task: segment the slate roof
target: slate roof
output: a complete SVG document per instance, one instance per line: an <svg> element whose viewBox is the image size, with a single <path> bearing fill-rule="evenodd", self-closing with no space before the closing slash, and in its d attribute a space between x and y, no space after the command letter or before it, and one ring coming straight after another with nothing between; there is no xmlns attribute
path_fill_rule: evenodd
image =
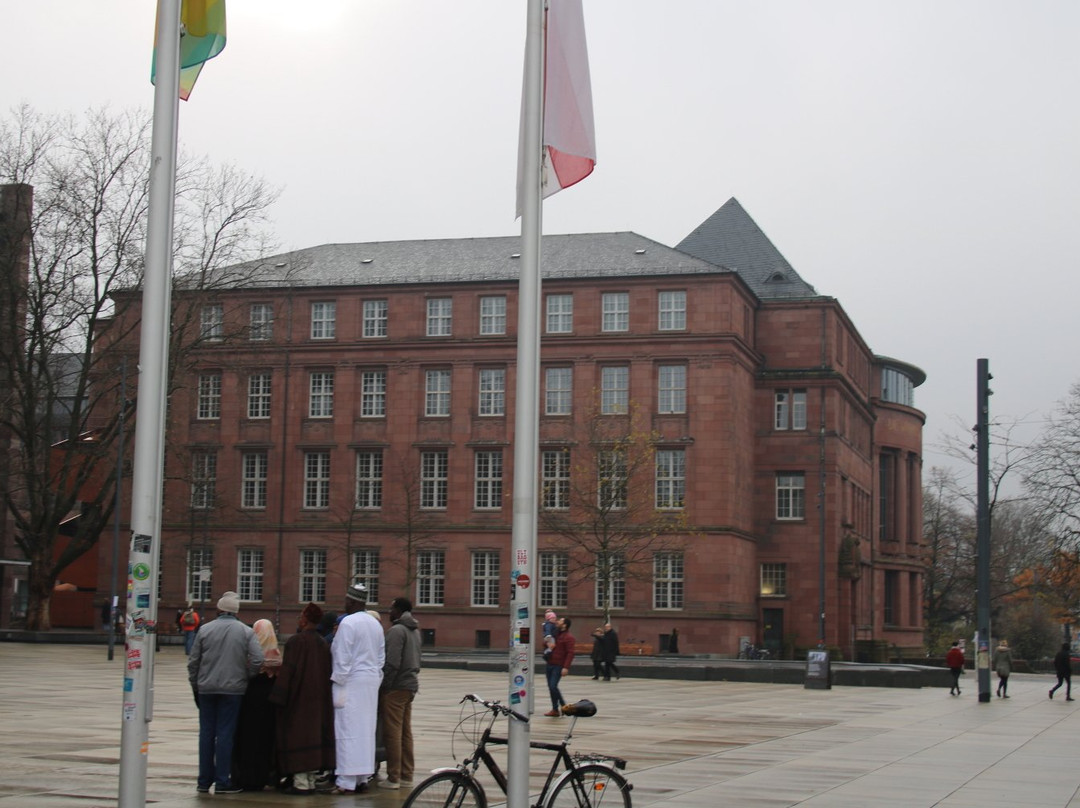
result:
<svg viewBox="0 0 1080 808"><path fill-rule="evenodd" d="M737 200L733 197L680 242L676 249L715 265L726 267L740 275L760 299L819 297L813 287L804 281L749 215Z"/></svg>
<svg viewBox="0 0 1080 808"><path fill-rule="evenodd" d="M230 268L230 272L246 278L244 286L280 287L285 286L335 286L500 281L517 281L520 271L520 237L505 237L329 244L284 253L247 266ZM545 279L724 273L728 270L631 232L587 234L547 235L542 237L542 274Z"/></svg>

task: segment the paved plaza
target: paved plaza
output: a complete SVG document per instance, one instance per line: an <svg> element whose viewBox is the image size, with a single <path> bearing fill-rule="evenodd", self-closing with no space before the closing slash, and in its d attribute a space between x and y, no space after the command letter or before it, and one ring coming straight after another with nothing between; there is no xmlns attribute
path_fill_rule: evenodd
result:
<svg viewBox="0 0 1080 808"><path fill-rule="evenodd" d="M635 808L749 808L879 806L1080 807L1080 702L1047 699L1048 676L1013 675L1008 699L978 704L974 676L965 676L963 696L954 698L943 688L836 687L830 690L808 690L796 685L627 678L609 683L591 681L585 660L564 683L567 699L590 698L598 704L598 715L577 722L573 749L608 753L627 758ZM123 647L110 663L104 646L0 644L0 808L104 808L117 805ZM150 732L147 804L165 808L209 808L213 805L398 808L408 792L381 791L355 796L290 796L269 791L217 797L196 795L197 720L181 647L166 647L158 654L155 669L155 710ZM501 699L508 688L504 674L463 670L429 669L421 673L421 690L414 709L418 772L452 763L469 751L458 736L451 751L452 730L462 715L458 700L466 691ZM532 739L556 740L568 721L535 716ZM503 801L494 784L486 782L492 805ZM534 751L532 769L544 769L547 759Z"/></svg>

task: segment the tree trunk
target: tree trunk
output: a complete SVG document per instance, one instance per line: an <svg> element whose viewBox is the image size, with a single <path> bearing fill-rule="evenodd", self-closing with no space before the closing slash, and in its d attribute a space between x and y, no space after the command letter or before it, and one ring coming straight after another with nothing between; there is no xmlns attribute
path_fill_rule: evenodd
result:
<svg viewBox="0 0 1080 808"><path fill-rule="evenodd" d="M39 631L51 631L50 601L54 583L51 574L51 564L34 563L30 570L30 577L28 581L28 602L26 622L26 630Z"/></svg>

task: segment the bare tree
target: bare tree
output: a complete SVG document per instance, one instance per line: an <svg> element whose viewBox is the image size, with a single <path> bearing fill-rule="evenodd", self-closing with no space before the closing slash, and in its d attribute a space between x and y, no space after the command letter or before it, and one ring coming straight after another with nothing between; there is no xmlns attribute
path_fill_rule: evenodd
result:
<svg viewBox="0 0 1080 808"><path fill-rule="evenodd" d="M1057 548L1066 553L1080 551L1080 382L1071 387L1069 398L1058 404L1056 409L1048 418L1048 424L1031 450L1026 468L1025 483L1029 494L1045 516Z"/></svg>
<svg viewBox="0 0 1080 808"><path fill-rule="evenodd" d="M927 646L932 652L944 650L959 624L971 623L974 617L975 553L975 517L956 492L956 478L947 470L932 467L923 495L923 530L925 549L924 602Z"/></svg>
<svg viewBox="0 0 1080 808"><path fill-rule="evenodd" d="M84 118L44 116L25 105L0 122L0 181L33 187L33 207L16 212L27 228L18 238L5 240L0 262L0 317L6 324L0 347L0 373L6 381L0 427L11 435L9 476L0 500L13 521L16 543L29 562L27 628L50 629L49 606L52 590L63 569L93 546L111 516L119 464L115 455L121 412L133 412L135 392L121 398L119 365L126 352L134 376L134 337L139 325L128 309L141 285L148 197L150 117L146 113L90 110ZM175 218L178 250L174 259L175 275L187 288L208 290L212 283L221 283L220 268L255 258L264 245L258 237L277 192L234 169L215 169L204 161L184 161L179 173ZM175 359L197 340L181 315L173 335ZM58 552L57 529L72 513L79 516L67 545ZM74 362L57 363L60 354L76 358ZM28 246L28 262L17 251Z"/></svg>
<svg viewBox="0 0 1080 808"><path fill-rule="evenodd" d="M631 405L626 413L610 415L593 410L582 421L582 433L572 446L546 452L544 460L570 473L545 474L539 514L539 526L547 538L547 546L566 555L568 579L594 582L606 623L609 619L615 590L625 579L649 579L655 554L681 550L689 526L685 511L684 471L670 477L670 488L656 486L659 435L642 427L640 408ZM669 451L682 457L682 449L667 450L660 460L667 461Z"/></svg>

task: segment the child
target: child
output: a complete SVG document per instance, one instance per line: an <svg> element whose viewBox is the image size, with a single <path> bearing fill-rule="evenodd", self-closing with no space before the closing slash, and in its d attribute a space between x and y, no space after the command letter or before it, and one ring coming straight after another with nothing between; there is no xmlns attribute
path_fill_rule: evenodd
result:
<svg viewBox="0 0 1080 808"><path fill-rule="evenodd" d="M557 632L556 622L558 617L552 609L545 612L545 620L542 626L541 632L543 637L543 642L544 646L543 655L545 659L550 655L554 644L554 637Z"/></svg>

